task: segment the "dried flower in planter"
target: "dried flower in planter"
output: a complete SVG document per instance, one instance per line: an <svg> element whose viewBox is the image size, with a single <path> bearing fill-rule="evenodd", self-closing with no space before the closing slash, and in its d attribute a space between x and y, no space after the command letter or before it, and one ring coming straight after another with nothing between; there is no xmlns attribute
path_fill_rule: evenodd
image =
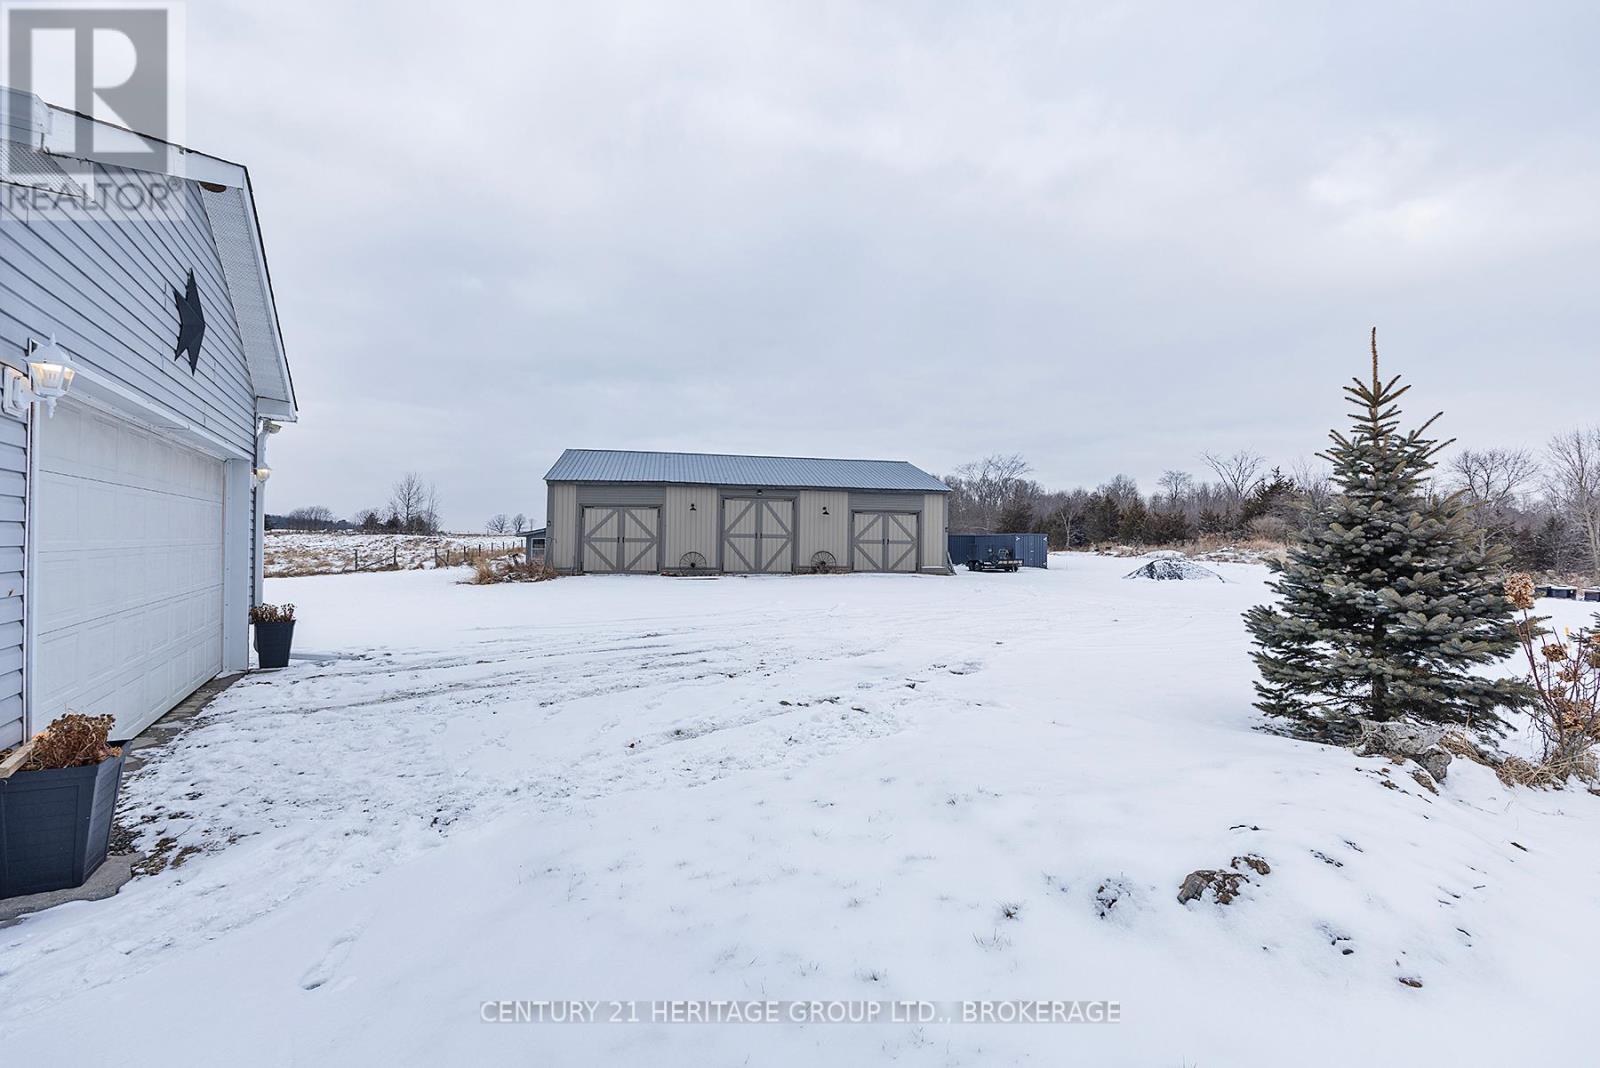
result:
<svg viewBox="0 0 1600 1068"><path fill-rule="evenodd" d="M250 622L254 624L269 623L284 623L293 622L295 618L295 606L291 604L276 605L268 604L257 604L250 609Z"/></svg>
<svg viewBox="0 0 1600 1068"><path fill-rule="evenodd" d="M51 723L33 739L29 756L22 766L25 771L51 770L93 765L120 755L121 748L108 745L109 733L114 725L114 717L109 715L94 717L72 713L61 716Z"/></svg>

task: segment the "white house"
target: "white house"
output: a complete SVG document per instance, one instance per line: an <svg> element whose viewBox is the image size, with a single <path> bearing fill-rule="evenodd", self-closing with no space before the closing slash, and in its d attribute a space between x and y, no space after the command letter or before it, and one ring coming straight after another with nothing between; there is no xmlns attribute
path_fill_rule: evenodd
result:
<svg viewBox="0 0 1600 1068"><path fill-rule="evenodd" d="M150 139L46 104L29 94L0 89L0 360L5 381L0 428L0 746L14 744L66 710L116 715L115 738L129 738L217 674L246 668L249 660L248 608L261 596L260 551L267 438L298 412L279 327L248 174L243 166ZM160 146L167 163L146 169L108 163L101 147L142 143ZM140 200L164 189L168 198L157 212Z"/></svg>

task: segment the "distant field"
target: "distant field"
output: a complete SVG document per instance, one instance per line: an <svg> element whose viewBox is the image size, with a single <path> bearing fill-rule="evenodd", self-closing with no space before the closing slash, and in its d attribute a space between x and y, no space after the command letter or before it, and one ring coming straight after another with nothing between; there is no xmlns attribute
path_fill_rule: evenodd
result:
<svg viewBox="0 0 1600 1068"><path fill-rule="evenodd" d="M435 536L330 532L309 533L268 530L265 536L264 574L272 578L391 569L412 569L463 565L469 556L485 554L493 556L522 551L524 541L511 535L444 534Z"/></svg>

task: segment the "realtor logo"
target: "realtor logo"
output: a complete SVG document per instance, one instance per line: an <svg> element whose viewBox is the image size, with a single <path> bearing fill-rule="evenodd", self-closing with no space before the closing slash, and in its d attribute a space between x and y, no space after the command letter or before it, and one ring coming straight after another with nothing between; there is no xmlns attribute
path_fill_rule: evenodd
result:
<svg viewBox="0 0 1600 1068"><path fill-rule="evenodd" d="M7 152L6 178L17 180L70 177L83 194L94 200L95 172L89 163L163 176L171 175L182 160L175 146L182 143L182 4L143 0L57 0L0 0L0 118L9 141L26 143L34 152ZM29 95L75 114L54 113L47 122Z"/></svg>

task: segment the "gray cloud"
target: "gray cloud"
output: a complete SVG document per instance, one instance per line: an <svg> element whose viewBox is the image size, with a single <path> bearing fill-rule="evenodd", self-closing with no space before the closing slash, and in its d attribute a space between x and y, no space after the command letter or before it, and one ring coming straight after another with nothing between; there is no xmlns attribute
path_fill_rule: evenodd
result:
<svg viewBox="0 0 1600 1068"><path fill-rule="evenodd" d="M1376 323L1389 366L1415 383L1419 406L1447 409L1446 430L1480 444L1538 444L1551 429L1593 421L1600 171L1595 77L1586 51L1600 20L1587 4L1489 12L1446 5L1029 6L905 5L383 5L380 15L294 0L269 6L190 5L189 140L252 166L304 420L274 440L274 506L324 502L342 513L382 500L395 473L411 467L438 481L450 523L472 528L493 510L542 512L542 472L562 447L641 447L902 457L939 472L985 451L1023 451L1046 483L1096 482L1123 470L1149 483L1164 466L1197 468L1201 450L1253 446L1287 463L1316 449L1341 414L1338 386L1363 366L1366 327Z"/></svg>

